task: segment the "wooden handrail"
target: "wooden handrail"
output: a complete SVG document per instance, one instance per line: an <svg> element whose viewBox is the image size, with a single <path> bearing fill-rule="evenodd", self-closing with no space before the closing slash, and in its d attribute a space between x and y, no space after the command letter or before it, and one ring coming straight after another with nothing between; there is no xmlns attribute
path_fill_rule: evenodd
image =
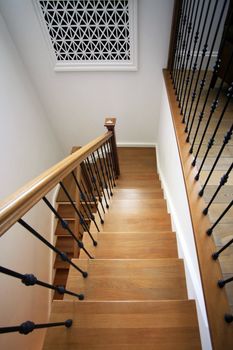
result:
<svg viewBox="0 0 233 350"><path fill-rule="evenodd" d="M89 143L67 157L25 185L13 194L8 197L4 200L0 202L0 236L4 234L11 226L29 210L45 195L51 190L72 171L90 154L98 148L105 142L112 137L113 133L111 130L98 137Z"/></svg>

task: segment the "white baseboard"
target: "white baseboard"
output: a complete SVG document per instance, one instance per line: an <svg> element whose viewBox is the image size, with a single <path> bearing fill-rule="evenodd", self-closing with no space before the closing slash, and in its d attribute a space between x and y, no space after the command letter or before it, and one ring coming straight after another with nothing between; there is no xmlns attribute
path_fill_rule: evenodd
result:
<svg viewBox="0 0 233 350"><path fill-rule="evenodd" d="M185 271L188 293L190 299L195 299L196 303L197 311L202 342L203 350L212 350L207 317L203 293L201 285L194 267L189 255L186 242L184 238L185 237L185 233L180 222L179 221L174 204L174 202L171 197L169 189L166 182L165 177L161 169L160 165L159 148L156 144L156 152L157 170L161 183L162 188L164 192L164 198L166 199L168 212L171 214L172 229L175 233L177 238L179 257L184 259L185 267Z"/></svg>
<svg viewBox="0 0 233 350"><path fill-rule="evenodd" d="M138 142L139 143L133 142L117 142L117 146L120 147L133 147L150 148L155 148L155 142L150 143Z"/></svg>

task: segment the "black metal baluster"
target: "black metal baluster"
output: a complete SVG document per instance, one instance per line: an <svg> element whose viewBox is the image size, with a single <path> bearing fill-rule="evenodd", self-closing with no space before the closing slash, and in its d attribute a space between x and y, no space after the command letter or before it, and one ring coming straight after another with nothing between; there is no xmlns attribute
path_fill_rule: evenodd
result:
<svg viewBox="0 0 233 350"><path fill-rule="evenodd" d="M88 273L84 271L71 261L65 253L60 251L59 249L54 246L49 242L34 229L22 219L19 219L18 222L19 223L27 230L31 233L48 247L51 249L60 256L61 260L67 262L71 265L82 274L82 275L85 279L88 275Z"/></svg>
<svg viewBox="0 0 233 350"><path fill-rule="evenodd" d="M184 39L182 45L182 54L181 67L181 71L179 79L177 85L177 96L179 103L179 108L180 106L180 93L181 87L183 84L183 78L185 63L186 56L187 50L187 44L188 46L187 39L191 32L191 25L190 23L194 8L195 0L190 0L189 2L189 6L187 16L186 26L184 30L185 30Z"/></svg>
<svg viewBox="0 0 233 350"><path fill-rule="evenodd" d="M178 27L177 37L175 49L173 64L172 78L172 82L175 89L176 86L177 70L178 69L179 61L180 47L181 43L181 39L183 31L182 32L183 24L183 23L187 2L186 2L183 7L183 3L181 4L180 11L180 15Z"/></svg>
<svg viewBox="0 0 233 350"><path fill-rule="evenodd" d="M209 235L211 235L213 230L216 226L221 220L230 209L233 204L233 199L225 209L223 212L211 227L206 231L207 235L211 236Z"/></svg>
<svg viewBox="0 0 233 350"><path fill-rule="evenodd" d="M207 49L207 45L205 44L202 51L202 55L201 62L199 68L198 73L192 94L191 98L191 102L189 110L187 117L187 120L186 119L186 114L188 107L188 102L190 97L192 84L193 84L194 77L197 69L197 64L199 55L201 51L202 40L203 40L204 35L210 8L211 0L209 0L206 11L203 26L202 24L202 29L199 41L198 48L195 60L192 71L191 83L190 84L189 90L184 113L183 120L184 120L186 120L186 127L185 129L186 133L188 130L189 120L190 118L193 105L196 95L196 91L198 83L202 65ZM206 1L203 1L203 6L205 2Z"/></svg>
<svg viewBox="0 0 233 350"><path fill-rule="evenodd" d="M46 288L56 291L60 294L64 295L65 294L71 295L76 297L80 300L84 300L84 295L75 293L68 290L63 286L56 286L49 284L49 283L38 280L35 275L31 274L22 274L4 267L0 265L0 273L19 279L20 279L22 283L26 286L30 286L39 285Z"/></svg>
<svg viewBox="0 0 233 350"><path fill-rule="evenodd" d="M70 195L62 182L60 182L60 185L70 202L75 211L79 218L81 224L84 230L84 231L88 232L89 235L92 241L94 246L97 246L97 243L93 237L84 218L77 208L74 204L72 199Z"/></svg>
<svg viewBox="0 0 233 350"><path fill-rule="evenodd" d="M233 277L231 277L225 280L220 280L218 281L218 285L221 289L222 288L228 283L229 283L233 281Z"/></svg>
<svg viewBox="0 0 233 350"><path fill-rule="evenodd" d="M212 54L214 47L218 34L221 23L225 9L228 0L225 0L222 9L215 32L210 51L208 59L202 79L200 86L199 92L194 111L192 118L187 140L189 140L196 114L202 92L205 85L207 72L208 70ZM199 124L198 129L203 118L205 109L209 95L211 87L209 84L209 87L205 101L201 112L199 116ZM218 57L215 65L214 72L215 73L217 73L219 67L219 63L220 61ZM193 151L193 145L190 150L190 153L194 152ZM208 40L207 38L206 44L208 47Z"/></svg>
<svg viewBox="0 0 233 350"><path fill-rule="evenodd" d="M233 315L229 314L225 314L224 316L224 320L228 323L229 323L233 322Z"/></svg>
<svg viewBox="0 0 233 350"><path fill-rule="evenodd" d="M111 168L109 156L108 149L106 145L106 143L103 144L103 145L105 153L106 161L108 169L109 175L109 176L111 183L112 189L113 189L115 185L114 176L111 170L112 170Z"/></svg>
<svg viewBox="0 0 233 350"><path fill-rule="evenodd" d="M114 156L113 147L112 141L112 137L108 140L109 148L110 156L112 165L113 173L114 180L118 179L116 167Z"/></svg>
<svg viewBox="0 0 233 350"><path fill-rule="evenodd" d="M227 145L231 138L233 130L233 123L231 127L224 137L223 143L215 160L210 172L204 185L202 190L200 191L199 195L202 195L203 193L202 191L205 187L219 159L226 145ZM199 181L199 177L204 164L208 154L214 143L215 137L222 119L222 117L220 117L220 118L213 134L208 143L207 149L204 156L201 164L199 168L198 172L195 177L196 182L198 179ZM192 163L193 167L195 165L196 159L195 157L194 160ZM224 111L223 116L225 112L226 111Z"/></svg>
<svg viewBox="0 0 233 350"><path fill-rule="evenodd" d="M109 139L106 143L106 146L108 154L109 161L111 174L113 180L113 184L115 188L116 187L115 178L115 172L113 160L112 156L112 152L111 147Z"/></svg>
<svg viewBox="0 0 233 350"><path fill-rule="evenodd" d="M180 103L179 105L181 108L181 115L183 112L183 107L185 91L187 90L187 88L189 81L189 77L186 80L186 77L188 64L190 57L193 58L191 56L191 47L192 45L196 23L198 17L198 13L200 2L200 0L196 1L194 1L193 6L196 2L197 3L194 16L194 21L192 17L189 26L191 33L189 40L187 54L187 58L185 64L184 71L183 82L180 94L180 98L179 99ZM193 13L194 9L194 7L192 10ZM189 73L188 72L188 77L189 75Z"/></svg>
<svg viewBox="0 0 233 350"><path fill-rule="evenodd" d="M109 204L108 204L106 196L104 187L103 182L100 175L98 166L96 160L94 153L91 154L93 155L91 155L94 166L95 173L97 177L101 188L103 193L103 195L105 202L107 208L109 208Z"/></svg>
<svg viewBox="0 0 233 350"><path fill-rule="evenodd" d="M174 84L174 74L176 65L178 48L181 36L181 25L182 21L183 11L182 2L181 4L178 11L177 18L178 18L176 27L175 44L172 60L171 70L170 71L170 75L172 80L173 86Z"/></svg>
<svg viewBox="0 0 233 350"><path fill-rule="evenodd" d="M82 190L82 189L78 181L78 180L73 171L72 170L72 175L80 193L80 202L83 209L88 218L90 218L94 223L96 227L98 232L100 231L95 219L95 218L91 210L87 201L86 202L86 197ZM83 202L84 200L85 204L84 206Z"/></svg>
<svg viewBox="0 0 233 350"><path fill-rule="evenodd" d="M0 334L15 332L19 332L21 334L27 335L36 329L49 328L51 327L64 326L69 329L72 325L73 320L69 319L67 320L63 322L48 323L40 324L35 324L35 323L31 321L27 321L18 326L4 327L0 327Z"/></svg>
<svg viewBox="0 0 233 350"><path fill-rule="evenodd" d="M177 96L177 102L178 100L178 91L180 78L182 70L182 65L183 59L185 52L184 53L185 45L185 39L187 31L188 22L190 9L191 3L191 1L187 1L186 14L185 12L183 28L181 39L179 57L179 69L177 75L177 80L176 85L175 92Z"/></svg>
<svg viewBox="0 0 233 350"><path fill-rule="evenodd" d="M210 113L208 117L207 122L204 129L202 136L197 149L194 161L193 161L195 166L196 160L197 158L199 153L205 136L209 126L210 122L215 111L218 105L218 100L223 88L224 83L226 78L229 73L229 71L233 62L233 53L232 53L223 77L221 81L221 83L219 87L215 98L211 106ZM194 146L194 141L193 144Z"/></svg>
<svg viewBox="0 0 233 350"><path fill-rule="evenodd" d="M186 81L187 87L185 90L183 101L181 105L181 114L183 114L183 117L182 122L185 123L186 119L185 121L186 112L190 95L195 74L197 67L197 60L198 58L201 45L202 37L199 43L198 53L197 53L195 62L193 65L193 60L195 56L195 52L198 41L202 17L204 13L204 9L205 1L202 1L202 6L199 14L199 18L197 27L196 32L194 38L194 46L193 46L191 58L188 70L188 76ZM190 81L190 77L192 71L192 76ZM188 87L189 81L190 83L189 88ZM185 106L185 112L183 108L183 107Z"/></svg>
<svg viewBox="0 0 233 350"><path fill-rule="evenodd" d="M87 255L89 258L93 259L93 258L89 253L84 246L83 242L78 239L72 231L69 226L68 222L61 217L60 215L51 204L46 197L44 197L42 198L45 203L50 209L54 214L56 217L61 223L62 228L68 231L69 233L73 238L76 242L79 248L83 250Z"/></svg>
<svg viewBox="0 0 233 350"><path fill-rule="evenodd" d="M179 77L180 67L182 56L182 47L184 32L185 25L187 20L187 13L188 5L188 1L185 1L184 5L182 18L181 21L181 29L179 39L178 47L177 52L176 69L174 79L174 85L175 91L176 93L178 79Z"/></svg>
<svg viewBox="0 0 233 350"><path fill-rule="evenodd" d="M89 157L87 157L86 161L88 172L89 170L89 174L93 184L96 192L98 196L99 200L100 203L103 211L105 214L105 209L102 202L102 197L99 191L99 189L96 183L96 177L94 176L91 164L89 160Z"/></svg>
<svg viewBox="0 0 233 350"><path fill-rule="evenodd" d="M93 192L91 182L89 188L91 195L91 199L89 195L88 189L85 185L83 181L81 179L81 183L84 190L85 188L85 192L87 197L90 202L94 202L98 215L100 219L102 225L104 222L104 221L100 212L96 198ZM89 184L89 176L87 172L86 171L86 167L84 163L82 162L80 165L82 170L83 176L85 180L86 185L88 181Z"/></svg>
<svg viewBox="0 0 233 350"><path fill-rule="evenodd" d="M97 152L100 164L101 171L103 180L104 180L104 185L106 186L104 186L106 190L109 200L110 198L110 193L111 191L109 187L108 186L108 181L107 183L104 171L104 166L103 166L101 157L99 151L99 149L97 149Z"/></svg>
<svg viewBox="0 0 233 350"><path fill-rule="evenodd" d="M199 115L198 119L198 123L196 129L189 152L191 154L193 153L193 149L199 129L203 119L205 110L210 93L211 89L212 89L210 83L208 89L204 103L202 107L202 110ZM186 141L187 142L189 142L192 129L195 116L195 114L194 113L193 117ZM220 59L218 58L214 67L213 74L213 76L218 72ZM216 103L214 102L211 107L212 113L214 113L214 112L217 107L217 101ZM201 92L201 87L200 90ZM196 107L197 109L197 104Z"/></svg>
<svg viewBox="0 0 233 350"><path fill-rule="evenodd" d="M218 187L212 197L207 206L203 211L203 214L206 215L207 215L209 208L214 200L218 193L222 187L223 186L224 186L228 179L228 177L233 167L233 163L232 163L227 172L223 175L221 179Z"/></svg>
<svg viewBox="0 0 233 350"><path fill-rule="evenodd" d="M212 255L212 258L215 260L217 260L220 254L233 243L233 239L232 239L227 243L220 249L216 252L215 251Z"/></svg>
<svg viewBox="0 0 233 350"><path fill-rule="evenodd" d="M212 167L204 184L200 192L199 191L199 196L202 196L204 192L206 186L212 174L219 159L226 145L229 141L231 137L233 130L233 125L231 128L225 136L224 139L223 144L216 158L215 159L214 163ZM197 180L199 179L200 171L195 177L196 181Z"/></svg>
<svg viewBox="0 0 233 350"><path fill-rule="evenodd" d="M103 162L105 171L105 173L107 180L108 187L110 191L110 196L113 196L111 184L111 182L109 178L109 175L106 163L105 154L104 154L102 146L100 148Z"/></svg>

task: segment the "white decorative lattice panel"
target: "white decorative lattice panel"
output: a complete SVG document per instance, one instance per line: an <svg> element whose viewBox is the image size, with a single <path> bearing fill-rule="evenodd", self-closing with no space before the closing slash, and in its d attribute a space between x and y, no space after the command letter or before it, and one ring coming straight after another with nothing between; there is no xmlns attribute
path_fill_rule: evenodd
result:
<svg viewBox="0 0 233 350"><path fill-rule="evenodd" d="M36 0L37 9L39 13L43 28L48 41L55 65L55 70L80 69L84 70L95 69L136 69L136 0Z"/></svg>

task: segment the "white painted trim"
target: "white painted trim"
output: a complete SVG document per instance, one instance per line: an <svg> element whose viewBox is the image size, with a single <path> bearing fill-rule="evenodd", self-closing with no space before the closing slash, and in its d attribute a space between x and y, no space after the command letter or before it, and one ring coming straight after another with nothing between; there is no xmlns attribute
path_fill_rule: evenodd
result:
<svg viewBox="0 0 233 350"><path fill-rule="evenodd" d="M117 142L117 146L120 147L134 147L149 148L153 148L155 147L155 143L153 142L149 143L145 142Z"/></svg>
<svg viewBox="0 0 233 350"><path fill-rule="evenodd" d="M212 349L208 322L207 315L202 287L200 284L200 280L198 279L197 272L190 257L186 242L184 238L185 236L182 226L179 221L170 193L169 189L166 182L165 177L162 171L160 165L159 146L156 142L155 148L156 152L157 170L161 183L167 203L168 211L171 215L172 229L175 233L177 238L178 244L181 248L182 254L184 256L178 256L184 259L185 267L185 273L189 298L190 298L189 283L192 282L192 290L194 291L198 317L200 328L201 338L203 347L203 350L210 350ZM190 223L191 221L191 217L189 217ZM198 270L198 275L200 273Z"/></svg>

